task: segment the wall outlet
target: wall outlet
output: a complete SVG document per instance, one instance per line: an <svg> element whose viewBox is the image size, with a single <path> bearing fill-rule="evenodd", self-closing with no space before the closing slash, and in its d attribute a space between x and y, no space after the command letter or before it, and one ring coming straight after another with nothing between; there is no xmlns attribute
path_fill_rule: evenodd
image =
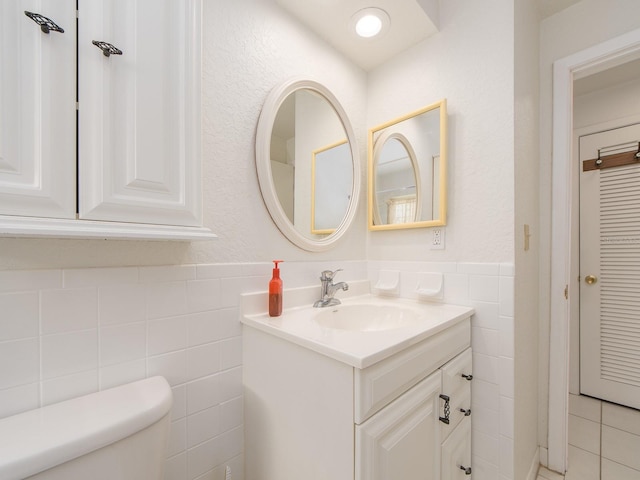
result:
<svg viewBox="0 0 640 480"><path fill-rule="evenodd" d="M431 250L438 250L445 249L445 229L442 227L437 227L432 229L432 235Z"/></svg>

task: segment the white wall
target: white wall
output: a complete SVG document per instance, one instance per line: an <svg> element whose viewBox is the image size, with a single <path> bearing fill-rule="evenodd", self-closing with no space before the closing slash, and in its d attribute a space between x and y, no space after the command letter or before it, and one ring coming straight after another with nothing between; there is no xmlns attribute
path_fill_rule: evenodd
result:
<svg viewBox="0 0 640 480"><path fill-rule="evenodd" d="M366 156L365 116L366 106L366 74L301 26L271 0L250 0L216 1L204 0L203 5L203 159L204 223L221 237L216 241L187 243L66 240L0 239L0 269L209 263L224 262L268 261L275 257L293 260L326 258L339 259L363 258L366 226L364 212L356 216L355 223L336 248L323 254L303 252L283 237L270 219L261 197L256 175L254 145L256 125L262 105L269 91L279 83L293 76L306 75L324 83L338 98L354 126L362 154L363 173Z"/></svg>
<svg viewBox="0 0 640 480"><path fill-rule="evenodd" d="M265 291L271 274L270 263L246 263L147 267L56 269L0 272L0 418L153 375L163 375L172 387L174 401L165 480L207 480L223 478L225 465L231 465L234 479L243 480L243 454L244 449L241 327L238 316L240 293ZM336 266L331 262L289 262L280 266L286 287L316 285L319 271ZM342 261L342 279L352 281L367 279L366 263Z"/></svg>
<svg viewBox="0 0 640 480"><path fill-rule="evenodd" d="M539 156L539 91L538 70L539 48L539 24L535 0L516 0L515 5L515 143L514 155L515 163L515 265L516 269L515 286L515 318L513 343L515 352L514 375L515 380L514 399L514 479L527 479L532 467L537 468L538 454L538 345L537 338L539 326L538 285L539 243L536 238L539 230L539 188L537 179ZM530 236L529 249L525 251L524 225L529 225Z"/></svg>
<svg viewBox="0 0 640 480"><path fill-rule="evenodd" d="M446 98L448 102L449 134L448 222L446 228L446 250L432 251L427 248L431 238L431 229L369 232L368 249L370 259L479 261L484 262L513 262L514 250L513 220L514 216L514 126L513 3L505 0L490 2L472 2L452 0L440 4L441 31L369 73L369 86L367 126L375 126Z"/></svg>
<svg viewBox="0 0 640 480"><path fill-rule="evenodd" d="M271 0L203 1L203 151L204 223L221 237L215 242L156 242L76 240L0 239L0 417L102 388L154 374L166 375L173 387L175 403L166 480L219 479L227 462L233 467L234 479L242 480L242 400L240 330L237 307L240 293L266 289L271 270L270 259L281 258L288 261L281 266L285 287L319 284L318 275L324 269L344 268L340 280L366 279L366 264L352 260L364 260L366 227L363 203L354 225L335 249L321 254L304 252L286 241L271 221L261 198L255 166L254 141L259 113L267 94L276 84L295 75L308 75L325 84L339 99L353 123L361 149L365 144L366 76L286 14Z"/></svg>
<svg viewBox="0 0 640 480"><path fill-rule="evenodd" d="M524 206L531 200L536 203L535 184L527 186L516 220L515 188L521 186L514 178L517 164L520 184L536 169L537 82L523 78L523 70L536 62L536 15L527 20L535 4L522 2L516 15L513 2L503 1L477 3L454 0L441 3L441 31L370 73L367 123L369 128L446 98L448 103L449 191L445 250L430 250L431 229L370 232L368 236L368 256L375 283L375 269L445 270L445 299L454 302L471 302L479 311L472 321L472 343L474 350L474 376L478 373L478 383L474 385L473 452L474 479L524 479L537 458L536 385L537 342L525 346L523 359L514 347L514 316L514 275L515 242L514 221L536 224L537 208ZM525 55L521 63L515 64L514 28L525 26L517 53ZM523 316L527 332L538 333L535 309ZM526 384L514 385L515 364L531 376ZM524 420L515 420L515 395L526 400L520 412L530 417ZM530 278L535 286L537 262L534 258L523 263L524 274L535 272ZM526 309L537 301L534 291L527 293ZM524 309L518 306L516 315Z"/></svg>
<svg viewBox="0 0 640 480"><path fill-rule="evenodd" d="M640 15L640 3L635 0L583 0L583 1L543 21L540 27L540 198L540 343L539 439L542 446L547 446L548 384L548 371L555 366L549 364L549 352L550 266L551 212L553 207L551 196L552 98L552 70L554 61L598 44L606 40L638 28L637 19ZM554 296L563 293L554 291Z"/></svg>

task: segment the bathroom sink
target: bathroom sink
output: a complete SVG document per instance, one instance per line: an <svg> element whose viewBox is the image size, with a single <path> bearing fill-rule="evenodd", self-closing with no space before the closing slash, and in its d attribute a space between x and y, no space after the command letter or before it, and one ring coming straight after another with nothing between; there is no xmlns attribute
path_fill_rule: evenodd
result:
<svg viewBox="0 0 640 480"><path fill-rule="evenodd" d="M472 308L441 303L428 303L409 299L377 296L369 293L369 281L351 281L347 292L339 292L342 304L330 307L313 308L319 292L317 286L288 289L284 294L284 309L279 317L270 317L266 308L268 304L268 292L260 292L242 295L242 320L245 327L244 334L251 335L253 331L259 330L327 356L356 368L364 369L384 359L461 322L468 321L473 312Z"/></svg>
<svg viewBox="0 0 640 480"><path fill-rule="evenodd" d="M340 330L367 332L393 330L417 324L420 320L420 316L415 310L399 306L359 304L343 305L328 308L317 313L314 317L315 322L321 327Z"/></svg>

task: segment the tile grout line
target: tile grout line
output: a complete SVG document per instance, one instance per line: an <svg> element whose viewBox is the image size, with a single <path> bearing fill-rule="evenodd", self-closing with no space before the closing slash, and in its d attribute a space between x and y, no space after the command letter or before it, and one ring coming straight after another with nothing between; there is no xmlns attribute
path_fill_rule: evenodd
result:
<svg viewBox="0 0 640 480"><path fill-rule="evenodd" d="M599 479L601 480L603 471L602 467L603 449L602 441L603 433L603 402L602 399L599 403L600 415L600 427L599 432L600 436L599 441Z"/></svg>

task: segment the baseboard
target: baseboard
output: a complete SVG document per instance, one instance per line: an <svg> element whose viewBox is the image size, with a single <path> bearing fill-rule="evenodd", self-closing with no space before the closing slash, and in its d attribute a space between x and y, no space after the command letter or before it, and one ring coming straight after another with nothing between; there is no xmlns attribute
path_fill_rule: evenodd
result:
<svg viewBox="0 0 640 480"><path fill-rule="evenodd" d="M540 452L540 456L539 458L540 464L544 466L544 467L548 467L548 449L545 447L539 447Z"/></svg>
<svg viewBox="0 0 640 480"><path fill-rule="evenodd" d="M535 452L534 457L533 455L532 461L526 480L536 480L539 467L540 463L540 448L538 447Z"/></svg>

